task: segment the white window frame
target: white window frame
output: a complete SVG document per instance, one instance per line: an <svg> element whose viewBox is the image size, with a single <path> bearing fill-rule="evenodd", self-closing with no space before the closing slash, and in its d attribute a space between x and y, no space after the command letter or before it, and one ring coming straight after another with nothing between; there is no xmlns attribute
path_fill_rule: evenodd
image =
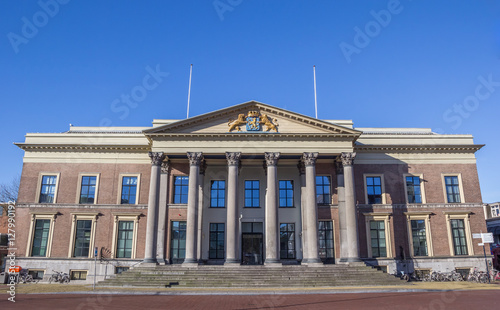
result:
<svg viewBox="0 0 500 310"><path fill-rule="evenodd" d="M365 199L365 204L369 204L368 200L367 185L367 180L366 182L367 177L380 177L381 181L381 189L382 193L381 194L382 200L381 204L386 204L386 194L385 185L384 174L380 174L374 173L376 174L367 173L369 174L363 174L364 189Z"/></svg>
<svg viewBox="0 0 500 310"><path fill-rule="evenodd" d="M474 254L473 240L470 225L470 216L471 212L467 211L443 211L444 215L445 213L447 230L449 244L450 254L452 256L458 256L455 255L451 225L451 219L460 219L464 220L466 242L467 244L468 256L473 256ZM463 256L467 255L460 255L457 257Z"/></svg>
<svg viewBox="0 0 500 310"><path fill-rule="evenodd" d="M47 242L46 257L51 257L52 241L53 239L54 223L57 216L58 212L39 212L35 213L31 213L31 221L29 231L29 237L26 251L27 257L32 257L32 248L34 237L35 228L36 220L44 220L49 219L50 223L49 234Z"/></svg>
<svg viewBox="0 0 500 310"><path fill-rule="evenodd" d="M420 182L421 200L422 200L421 204L426 204L425 186L424 185L425 182L423 182L424 178L423 179L423 174L417 174L405 173L407 174L403 174L403 180L405 191L405 200L407 204L410 204L408 200L408 190L406 181L406 177L418 177L420 178ZM413 204L420 204L418 203L410 203Z"/></svg>
<svg viewBox="0 0 500 310"><path fill-rule="evenodd" d="M444 203L457 204L456 202L448 202L448 200L446 188L445 177L451 176L455 176L458 178L460 195L460 203L465 203L465 199L464 195L462 178L461 173L442 173L441 175L442 185L443 187Z"/></svg>
<svg viewBox="0 0 500 310"><path fill-rule="evenodd" d="M141 214L137 214L133 213L134 214L113 214L114 220L112 245L111 258L116 258L117 243L118 233L118 223L121 221L134 221L134 226L132 246L132 252L130 258L119 258L122 259L135 259L136 257L137 237L138 233L138 229L139 219Z"/></svg>
<svg viewBox="0 0 500 310"><path fill-rule="evenodd" d="M80 204L81 189L82 183L82 179L83 177L88 176L92 177L92 176L96 177L95 193L95 197L93 205L98 203L98 193L99 187L100 173L79 173L78 180L76 200L76 204Z"/></svg>
<svg viewBox="0 0 500 310"><path fill-rule="evenodd" d="M390 218L392 215L392 213L378 212L372 212L370 213L364 213L367 241L367 249L368 257L371 258L373 256L371 244L370 225L370 221L384 221L385 229L386 251L387 257L378 257L374 259L393 258L392 240L391 235L390 222Z"/></svg>
<svg viewBox="0 0 500 310"><path fill-rule="evenodd" d="M136 200L134 204L138 204L139 200L140 192L141 174L140 173L136 174L130 173L121 173L119 176L118 192L117 203L117 204L122 205L121 202L123 177L137 177Z"/></svg>
<svg viewBox="0 0 500 310"><path fill-rule="evenodd" d="M76 237L76 225L78 220L90 220L92 221L90 241L89 248L89 254L87 258L93 258L94 256L95 233L97 217L99 213L71 213L72 222L71 231L71 236L69 248L68 253L68 258L74 257L74 249ZM76 257L79 258L84 258L82 257Z"/></svg>
<svg viewBox="0 0 500 310"><path fill-rule="evenodd" d="M89 275L89 271L84 269L70 269L69 272L69 276L72 281L82 281L86 281L87 280ZM74 280L72 278L72 273L74 272L86 272L86 279L84 280L79 279L77 280L76 279Z"/></svg>
<svg viewBox="0 0 500 310"><path fill-rule="evenodd" d="M403 212L406 216L407 220L408 238L409 239L410 255L411 257L415 257L413 245L413 240L411 224L411 220L424 220L425 222L426 235L427 249L427 256L416 256L419 257L433 257L434 255L433 248L431 231L430 222L430 216L433 212Z"/></svg>
<svg viewBox="0 0 500 310"><path fill-rule="evenodd" d="M38 178L37 188L35 200L35 203L39 203L41 192L41 188L43 177L44 176L56 176L56 182L55 186L54 201L51 203L57 203L58 190L60 177L61 172L40 172Z"/></svg>
<svg viewBox="0 0 500 310"><path fill-rule="evenodd" d="M500 215L500 205L498 204L492 204L491 206L490 204L490 209L491 217L494 218L499 217Z"/></svg>

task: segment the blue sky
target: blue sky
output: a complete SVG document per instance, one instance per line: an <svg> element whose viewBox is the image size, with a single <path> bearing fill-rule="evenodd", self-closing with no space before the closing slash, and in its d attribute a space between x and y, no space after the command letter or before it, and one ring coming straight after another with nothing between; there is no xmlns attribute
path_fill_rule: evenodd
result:
<svg viewBox="0 0 500 310"><path fill-rule="evenodd" d="M494 0L468 1L439 1L409 0L393 1L264 1L260 0L158 1L108 1L54 0L29 1L3 0L0 4L0 34L1 122L2 126L0 184L21 173L23 152L11 143L24 141L25 132L61 132L67 130L70 123L79 126L149 126L154 118L185 119L190 64L194 63L191 100L191 116L251 100L256 100L314 117L314 104L312 66L317 66L318 117L325 119L353 119L356 127L429 127L438 132L474 134L476 143L487 145L476 154L484 202L500 201L500 188L497 184L500 143L496 127L500 109L500 3ZM149 71L158 71L157 79L147 81L148 91L140 90Z"/></svg>

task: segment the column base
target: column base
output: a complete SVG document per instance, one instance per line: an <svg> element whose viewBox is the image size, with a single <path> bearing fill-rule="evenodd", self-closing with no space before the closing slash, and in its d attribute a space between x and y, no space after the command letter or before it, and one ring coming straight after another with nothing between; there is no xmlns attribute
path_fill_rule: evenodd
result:
<svg viewBox="0 0 500 310"><path fill-rule="evenodd" d="M157 263L160 265L165 265L169 263L164 259L160 258L158 260L157 258Z"/></svg>
<svg viewBox="0 0 500 310"><path fill-rule="evenodd" d="M278 259L265 259L264 264L264 266L271 267L281 267L282 265L281 261Z"/></svg>
<svg viewBox="0 0 500 310"><path fill-rule="evenodd" d="M351 257L347 258L341 258L340 262L345 262L349 263L354 262L362 262L362 260L360 258L356 257Z"/></svg>
<svg viewBox="0 0 500 310"><path fill-rule="evenodd" d="M224 266L233 266L241 264L239 263L241 262L237 259L226 259L224 263Z"/></svg>
<svg viewBox="0 0 500 310"><path fill-rule="evenodd" d="M146 258L141 262L144 263L151 264L155 264L155 265L157 264L157 260L154 258Z"/></svg>

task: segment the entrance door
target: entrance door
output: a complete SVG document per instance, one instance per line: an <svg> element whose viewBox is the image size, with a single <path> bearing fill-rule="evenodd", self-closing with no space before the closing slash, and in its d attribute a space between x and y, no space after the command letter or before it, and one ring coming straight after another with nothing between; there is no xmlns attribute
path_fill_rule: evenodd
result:
<svg viewBox="0 0 500 310"><path fill-rule="evenodd" d="M263 265L263 233L242 233L242 265Z"/></svg>
<svg viewBox="0 0 500 310"><path fill-rule="evenodd" d="M171 232L171 242L170 253L171 263L181 263L184 261L185 255L186 231L186 221L172 221Z"/></svg>

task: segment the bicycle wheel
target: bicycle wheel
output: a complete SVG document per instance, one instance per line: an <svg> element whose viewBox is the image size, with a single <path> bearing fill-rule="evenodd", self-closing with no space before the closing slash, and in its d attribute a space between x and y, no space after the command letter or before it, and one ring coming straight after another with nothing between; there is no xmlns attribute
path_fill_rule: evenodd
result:
<svg viewBox="0 0 500 310"><path fill-rule="evenodd" d="M71 281L70 280L69 276L64 276L61 282L62 283L67 284Z"/></svg>

